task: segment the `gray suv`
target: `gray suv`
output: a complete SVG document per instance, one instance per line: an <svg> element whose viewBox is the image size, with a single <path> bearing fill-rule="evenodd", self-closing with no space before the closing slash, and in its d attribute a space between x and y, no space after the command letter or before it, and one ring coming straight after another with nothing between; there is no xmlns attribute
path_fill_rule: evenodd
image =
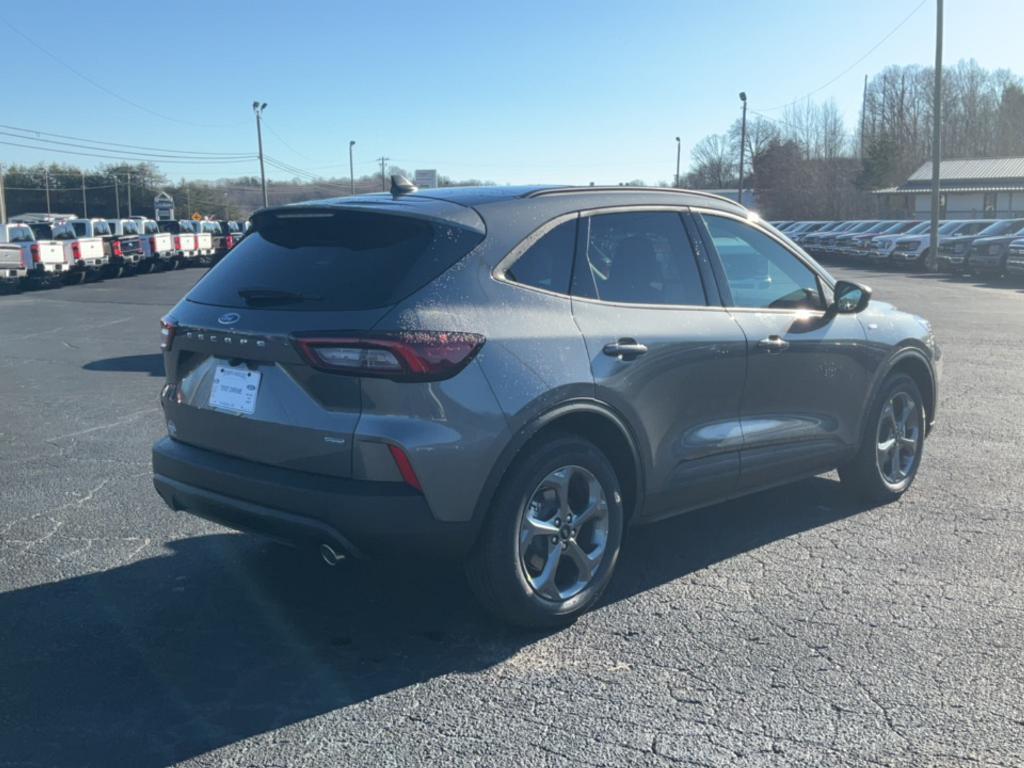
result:
<svg viewBox="0 0 1024 768"><path fill-rule="evenodd" d="M415 553L465 558L472 587L487 607L513 624L541 626L566 622L594 604L612 576L626 528L837 468L851 490L877 504L898 498L913 482L935 411L939 353L927 321L871 299L868 287L834 279L794 244L741 206L715 195L666 189L506 187L424 190L395 185L393 192L264 209L253 216L251 233L195 285L161 322L167 380L160 395L169 434L153 447L154 485L169 507L319 551L330 563L345 556Z"/></svg>

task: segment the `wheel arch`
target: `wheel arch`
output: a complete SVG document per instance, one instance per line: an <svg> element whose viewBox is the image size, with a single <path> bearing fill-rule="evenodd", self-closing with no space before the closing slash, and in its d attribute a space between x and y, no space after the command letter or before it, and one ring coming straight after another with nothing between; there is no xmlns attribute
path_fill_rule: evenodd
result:
<svg viewBox="0 0 1024 768"><path fill-rule="evenodd" d="M535 417L520 429L502 452L489 473L477 502L473 518L478 530L483 524L502 479L519 455L533 444L551 434L569 434L578 435L593 442L608 457L620 481L627 524L641 510L644 499L644 469L637 441L625 420L609 406L599 400L579 399L559 405Z"/></svg>
<svg viewBox="0 0 1024 768"><path fill-rule="evenodd" d="M929 432L935 420L937 394L935 374L924 352L914 346L908 346L900 349L889 358L880 368L875 380L868 403L873 403L885 381L893 374L903 373L911 377L917 385L923 396L926 419L926 427ZM866 425L862 424L860 434L862 440Z"/></svg>

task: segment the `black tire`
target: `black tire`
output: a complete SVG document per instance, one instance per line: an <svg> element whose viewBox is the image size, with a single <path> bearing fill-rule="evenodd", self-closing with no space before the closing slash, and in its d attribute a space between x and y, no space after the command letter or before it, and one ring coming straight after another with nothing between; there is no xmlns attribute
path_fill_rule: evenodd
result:
<svg viewBox="0 0 1024 768"><path fill-rule="evenodd" d="M523 627L544 628L563 626L570 623L596 603L611 579L622 542L624 518L619 481L608 458L591 442L573 435L553 435L543 437L526 448L507 471L494 498L490 512L466 565L466 571L470 586L484 607L502 621ZM598 480L607 502L608 522L604 554L587 586L560 602L543 597L531 586L519 556L520 525L523 512L542 480L561 467L581 467Z"/></svg>
<svg viewBox="0 0 1024 768"><path fill-rule="evenodd" d="M896 500L908 490L914 481L922 459L926 426L926 416L923 397L915 381L907 374L893 374L884 382L868 413L861 445L856 456L849 462L839 468L840 478L844 487L852 494L864 501L873 504L885 504ZM898 482L892 482L885 477L879 465L876 449L882 427L881 422L883 410L898 393L906 394L915 405L917 422L916 451L905 477Z"/></svg>
<svg viewBox="0 0 1024 768"><path fill-rule="evenodd" d="M80 270L73 270L63 273L62 278L62 282L66 285L79 285L85 282L86 276L85 270L78 269Z"/></svg>

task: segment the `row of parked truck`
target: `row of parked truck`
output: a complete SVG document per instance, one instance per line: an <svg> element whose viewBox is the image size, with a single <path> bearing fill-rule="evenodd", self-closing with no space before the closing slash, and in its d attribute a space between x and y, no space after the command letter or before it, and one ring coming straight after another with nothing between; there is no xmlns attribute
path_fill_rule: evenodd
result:
<svg viewBox="0 0 1024 768"><path fill-rule="evenodd" d="M871 264L917 269L929 268L956 274L971 274L995 277L1024 276L1024 218L966 219L940 221L936 246L931 243L930 222L917 220L803 221L772 222L776 228L819 260L844 259Z"/></svg>
<svg viewBox="0 0 1024 768"><path fill-rule="evenodd" d="M71 215L21 214L0 225L0 284L9 289L48 287L196 265L209 266L217 261L240 241L246 232L247 223L230 220L184 220L156 221L138 215L122 219L82 218Z"/></svg>

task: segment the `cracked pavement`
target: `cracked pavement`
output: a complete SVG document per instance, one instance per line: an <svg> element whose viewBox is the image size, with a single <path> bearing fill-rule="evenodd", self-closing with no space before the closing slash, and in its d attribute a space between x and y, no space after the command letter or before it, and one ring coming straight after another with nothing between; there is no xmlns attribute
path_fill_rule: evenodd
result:
<svg viewBox="0 0 1024 768"><path fill-rule="evenodd" d="M630 532L615 580L600 607L566 630L546 634L509 631L493 623L474 605L457 566L409 563L348 563L330 570L309 553L296 552L165 509L149 483L149 446L165 431L156 401L161 381L157 320L199 275L198 271L166 273L0 299L0 767L61 766L567 765L606 766L1019 766L1024 764L1024 479L1021 474L1024 295L1020 286L995 286L941 277L835 269L873 286L876 297L931 318L946 356L939 419L915 487L897 504L867 510L845 498L833 476L820 477Z"/></svg>

